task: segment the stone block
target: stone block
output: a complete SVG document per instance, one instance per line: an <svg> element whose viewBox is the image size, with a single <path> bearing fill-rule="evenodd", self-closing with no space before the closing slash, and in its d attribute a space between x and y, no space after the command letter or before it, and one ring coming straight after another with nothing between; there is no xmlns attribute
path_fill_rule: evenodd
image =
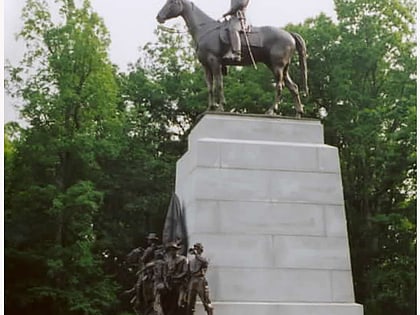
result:
<svg viewBox="0 0 420 315"><path fill-rule="evenodd" d="M294 172L278 171L275 172L270 172L270 200L281 202L296 202L318 204L329 204L338 205L343 204L343 195L340 174L330 173Z"/></svg>
<svg viewBox="0 0 420 315"><path fill-rule="evenodd" d="M340 173L340 168L337 159L338 152L336 148L322 144L281 142L269 141L255 141L208 138L201 138L191 144L189 154L194 154L197 161L195 166L230 168L278 170L319 172Z"/></svg>
<svg viewBox="0 0 420 315"><path fill-rule="evenodd" d="M200 241L205 247L205 255L210 260L212 268L221 267L266 268L274 268L275 254L273 250L273 241L272 236L268 235L227 234L218 233L216 234L195 234L190 237L191 242ZM213 250L217 247L217 251Z"/></svg>
<svg viewBox="0 0 420 315"><path fill-rule="evenodd" d="M282 268L322 269L329 270L350 270L350 263L349 250L347 240L343 238L321 237L291 236L274 236L275 267Z"/></svg>
<svg viewBox="0 0 420 315"><path fill-rule="evenodd" d="M340 167L338 155L338 149L334 147L326 145L322 145L317 147L318 167L319 171L323 172L327 172L340 173Z"/></svg>
<svg viewBox="0 0 420 315"><path fill-rule="evenodd" d="M211 139L204 138L197 141L192 147L195 152L197 160L196 167L212 167L219 168L221 163L220 162L220 143Z"/></svg>
<svg viewBox="0 0 420 315"><path fill-rule="evenodd" d="M346 239L342 238L311 237L299 236L248 235L246 234L219 234L195 234L191 236L192 242L199 241L206 245L206 255L212 262L212 267L233 267L256 268L303 269L342 270L348 271L351 269L350 260L348 253L348 244Z"/></svg>
<svg viewBox="0 0 420 315"><path fill-rule="evenodd" d="M316 204L292 203L264 202L230 201L200 200L195 200L189 207L193 209L195 216L194 226L190 233L225 233L240 234L245 232L250 235L295 235L318 236L324 236L326 228L324 222L324 206Z"/></svg>
<svg viewBox="0 0 420 315"><path fill-rule="evenodd" d="M221 216L220 205L219 201L211 200L196 200L188 206L194 213L194 217L188 217L187 219L190 221L195 220L191 224L191 228L188 230L190 237L198 233L201 234L208 234L225 233L221 228L221 223L222 221Z"/></svg>
<svg viewBox="0 0 420 315"><path fill-rule="evenodd" d="M323 128L320 122L316 120L298 120L279 117L256 115L241 115L224 113L222 114L213 114L205 115L190 133L189 142L191 143L201 138L218 138L227 139L250 140L274 141L285 142L314 143L323 143Z"/></svg>
<svg viewBox="0 0 420 315"><path fill-rule="evenodd" d="M347 226L345 213L344 206L340 206L326 205L325 208L325 215L326 235L333 237L342 237L347 239Z"/></svg>
<svg viewBox="0 0 420 315"><path fill-rule="evenodd" d="M363 315L363 308L360 304L350 303L345 304L341 303L288 303L246 302L218 302L213 303L214 309L214 314L221 315L230 315L234 314L247 315L269 315L273 314L278 315ZM206 315L203 306L197 303L195 315Z"/></svg>
<svg viewBox="0 0 420 315"><path fill-rule="evenodd" d="M317 153L318 145L283 142L253 141L242 141L237 140L233 141L220 141L220 156L221 167L233 169L237 168L248 169L303 171L318 171L318 166Z"/></svg>
<svg viewBox="0 0 420 315"><path fill-rule="evenodd" d="M224 268L211 265L208 274L208 279L212 297L214 301L229 301L284 302L333 302L333 296L330 271L326 270L284 269L254 268Z"/></svg>
<svg viewBox="0 0 420 315"><path fill-rule="evenodd" d="M196 158L194 152L189 151L183 155L177 162L176 167L176 180L175 184L176 189L176 193L183 203L187 202L192 196L193 192L191 185L191 180L189 180L192 171L195 167L196 163Z"/></svg>
<svg viewBox="0 0 420 315"><path fill-rule="evenodd" d="M246 170L238 169L234 170L228 169L220 169L200 168L193 171L193 179L196 199L225 200L252 201L252 200L265 201L270 200L270 191L269 172L258 170Z"/></svg>
<svg viewBox="0 0 420 315"><path fill-rule="evenodd" d="M322 204L329 204L338 205L343 204L342 188L339 175L331 173L322 173L300 172L276 171L250 170L240 169L222 169L198 168L193 171L191 180L194 182L194 192L196 199L251 201L291 202Z"/></svg>
<svg viewBox="0 0 420 315"><path fill-rule="evenodd" d="M333 297L333 301L339 303L345 303L354 302L354 292L353 287L352 274L350 270L346 271L332 270L331 273L332 287Z"/></svg>

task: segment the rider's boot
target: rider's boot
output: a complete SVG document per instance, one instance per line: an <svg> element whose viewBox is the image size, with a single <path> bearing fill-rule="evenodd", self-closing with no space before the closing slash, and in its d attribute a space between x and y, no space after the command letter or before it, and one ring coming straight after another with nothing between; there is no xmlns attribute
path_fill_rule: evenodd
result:
<svg viewBox="0 0 420 315"><path fill-rule="evenodd" d="M238 62L241 61L241 45L239 33L237 30L230 30L230 34L231 48L228 52L224 57L224 58Z"/></svg>
<svg viewBox="0 0 420 315"><path fill-rule="evenodd" d="M229 50L223 57L223 59L232 60L237 62L241 61L241 51L235 51Z"/></svg>
<svg viewBox="0 0 420 315"><path fill-rule="evenodd" d="M233 60L239 62L240 62L242 58L241 56L241 52L240 50L238 51L233 51Z"/></svg>

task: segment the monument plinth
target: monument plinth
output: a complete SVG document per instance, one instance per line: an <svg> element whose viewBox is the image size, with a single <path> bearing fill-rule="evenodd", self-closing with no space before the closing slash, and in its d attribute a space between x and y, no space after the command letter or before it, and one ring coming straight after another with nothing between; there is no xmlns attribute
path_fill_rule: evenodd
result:
<svg viewBox="0 0 420 315"><path fill-rule="evenodd" d="M176 191L185 210L186 220L190 243L198 241L204 244L206 256L210 259L208 277L215 314L226 315L253 315L257 314L274 315L363 315L363 307L354 303L354 297L339 159L337 149L324 144L322 124L315 120L301 120L252 115L206 114L194 128L189 137L189 150L177 163ZM202 307L197 307L197 314L204 314Z"/></svg>

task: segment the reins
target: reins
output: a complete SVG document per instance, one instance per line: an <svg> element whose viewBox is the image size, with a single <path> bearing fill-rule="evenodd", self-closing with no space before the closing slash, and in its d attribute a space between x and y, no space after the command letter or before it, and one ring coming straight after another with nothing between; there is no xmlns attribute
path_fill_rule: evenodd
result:
<svg viewBox="0 0 420 315"><path fill-rule="evenodd" d="M167 27L162 25L158 25L157 28L162 30L163 31L171 33L184 34L185 34L189 32L187 30L183 31L179 30L175 28Z"/></svg>

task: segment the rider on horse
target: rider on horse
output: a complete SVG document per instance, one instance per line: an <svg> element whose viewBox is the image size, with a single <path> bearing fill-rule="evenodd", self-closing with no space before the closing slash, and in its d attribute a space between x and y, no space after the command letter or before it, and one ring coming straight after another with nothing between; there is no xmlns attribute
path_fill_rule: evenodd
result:
<svg viewBox="0 0 420 315"><path fill-rule="evenodd" d="M231 50L223 58L230 59L237 61L241 61L241 45L239 31L241 30L246 31L242 28L245 24L245 10L250 0L231 0L231 6L230 10L223 15L223 17L230 16L232 17L229 21L229 34L231 46Z"/></svg>

